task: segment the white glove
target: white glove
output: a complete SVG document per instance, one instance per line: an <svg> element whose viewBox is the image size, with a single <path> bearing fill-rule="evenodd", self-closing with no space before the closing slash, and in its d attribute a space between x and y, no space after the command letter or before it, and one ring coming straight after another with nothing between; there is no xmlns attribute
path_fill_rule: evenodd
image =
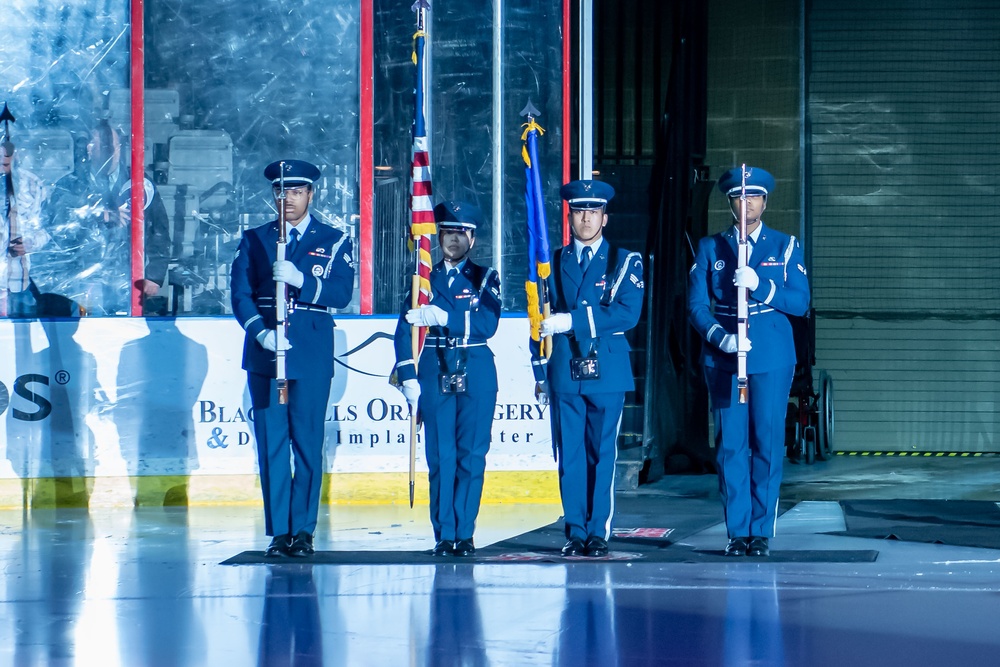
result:
<svg viewBox="0 0 1000 667"><path fill-rule="evenodd" d="M297 288L301 288L304 281L304 274L289 260L275 261L272 267L273 273L273 280L283 282Z"/></svg>
<svg viewBox="0 0 1000 667"><path fill-rule="evenodd" d="M542 381L540 382L536 382L535 389L535 400L540 405L549 405L550 402L549 389L547 381Z"/></svg>
<svg viewBox="0 0 1000 667"><path fill-rule="evenodd" d="M550 336L556 334L568 332L572 327L572 316L568 313L555 313L541 321L541 336Z"/></svg>
<svg viewBox="0 0 1000 667"><path fill-rule="evenodd" d="M734 283L737 287L746 288L752 291L757 289L760 281L756 271L750 267L742 267L735 270Z"/></svg>
<svg viewBox="0 0 1000 667"><path fill-rule="evenodd" d="M730 353L736 353L738 350L738 345L737 336L733 334L726 334L720 343L719 347L723 352ZM750 339L746 339L746 351L750 351L752 348Z"/></svg>
<svg viewBox="0 0 1000 667"><path fill-rule="evenodd" d="M410 379L402 382L400 389L411 409L411 413L415 411L417 406L419 397L421 392L420 386L418 380L414 379Z"/></svg>
<svg viewBox="0 0 1000 667"><path fill-rule="evenodd" d="M409 310L405 316L406 321L411 325L424 327L433 326L446 326L448 321L448 313L439 307L434 305L425 305L418 308Z"/></svg>
<svg viewBox="0 0 1000 667"><path fill-rule="evenodd" d="M272 352L276 352L279 348L283 350L291 349L291 345L288 341L283 331L279 333L273 329L265 329L258 334L256 338L260 345L265 349Z"/></svg>

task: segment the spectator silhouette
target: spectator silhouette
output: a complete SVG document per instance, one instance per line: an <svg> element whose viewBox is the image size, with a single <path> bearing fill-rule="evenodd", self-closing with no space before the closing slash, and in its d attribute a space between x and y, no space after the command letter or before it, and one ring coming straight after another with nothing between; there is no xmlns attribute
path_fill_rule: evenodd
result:
<svg viewBox="0 0 1000 667"><path fill-rule="evenodd" d="M34 277L41 287L50 291L67 294L80 301L88 313L99 315L128 315L131 296L131 175L122 157L123 145L119 133L106 121L102 121L91 133L85 148L78 147L77 169L57 182L47 207L47 227L53 239L49 252L39 256ZM166 277L169 258L169 221L164 203L151 180L144 178L144 225L146 260L143 278L134 285L144 295L144 315L163 315L166 310L166 299L158 293Z"/></svg>

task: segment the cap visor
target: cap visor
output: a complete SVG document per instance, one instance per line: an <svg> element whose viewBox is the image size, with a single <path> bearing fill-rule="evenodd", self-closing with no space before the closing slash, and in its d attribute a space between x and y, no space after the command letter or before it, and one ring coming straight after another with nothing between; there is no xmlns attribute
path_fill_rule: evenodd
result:
<svg viewBox="0 0 1000 667"><path fill-rule="evenodd" d="M568 200L568 204L571 209L589 210L601 208L607 205L607 200L601 199L585 198L587 199L574 199Z"/></svg>

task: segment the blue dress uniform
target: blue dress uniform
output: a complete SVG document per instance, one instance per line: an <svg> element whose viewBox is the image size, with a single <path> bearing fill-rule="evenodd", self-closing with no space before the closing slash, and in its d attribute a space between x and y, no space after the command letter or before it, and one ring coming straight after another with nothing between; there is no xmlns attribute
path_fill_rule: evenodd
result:
<svg viewBox="0 0 1000 667"><path fill-rule="evenodd" d="M417 368L412 357L411 334L413 328L403 319L412 302L408 293L395 332L396 374L400 382L417 379L420 385L419 412L424 424L425 449L429 475L430 516L436 541L452 543L472 540L482 494L486 456L489 450L498 386L494 357L486 342L497 332L501 310L500 281L496 270L478 265L466 258L462 260L449 284L448 269L443 261L436 264L430 273L431 305L441 308L447 315L447 325L429 327ZM478 207L462 202L447 201L435 207L435 217L440 229L453 228L474 230L480 218ZM464 371L466 376L466 391L442 393L440 376Z"/></svg>
<svg viewBox="0 0 1000 667"><path fill-rule="evenodd" d="M277 220L244 232L230 270L233 313L246 332L242 365L247 372L252 405L267 535L295 535L303 531L311 536L316 527L321 483L325 417L334 369L333 319L329 310L348 306L353 295L354 271L352 243L345 234L307 215L297 228L306 227L300 239L287 249L286 258L304 275L301 288L287 287L292 303L287 319L290 348L285 355L289 402L283 406L277 402L275 353L264 349L256 337L264 330L276 328L275 285L272 266L276 259L279 225ZM299 161L286 161L286 187L309 185L320 176L318 167ZM265 171L265 176L276 182L276 162ZM294 477L290 463L289 446L294 457Z"/></svg>
<svg viewBox="0 0 1000 667"><path fill-rule="evenodd" d="M572 319L571 330L553 335L553 351L546 364L543 358L533 360L536 381L546 380L550 398L550 420L557 455L566 538L592 544L594 537L606 542L611 536L614 507L614 478L618 437L626 392L635 389L629 356L630 346L623 333L637 325L643 302L643 268L641 254L613 248L602 236L586 271L582 271L576 242L556 250L549 284L552 313L569 313ZM608 184L594 181L574 181L563 186L561 193L573 209L602 209L615 192ZM575 380L571 370L572 359L596 358L599 378Z"/></svg>
<svg viewBox="0 0 1000 667"><path fill-rule="evenodd" d="M737 355L720 350L724 336L737 333L738 289L735 284L738 232L737 227L701 240L689 276L688 313L693 327L709 343L703 346L702 360L715 420L716 452L721 493L729 538L773 537L783 465L786 409L796 360L792 329L786 315L805 315L810 298L802 250L795 237L769 228L761 222L750 236L752 250L748 262L759 278L759 284L748 296L748 337L753 345L747 355L748 403L739 404L737 388ZM773 188L773 177L762 169L752 168L746 184L748 196L767 195ZM733 198L740 195L742 176L738 167L720 178L719 188Z"/></svg>

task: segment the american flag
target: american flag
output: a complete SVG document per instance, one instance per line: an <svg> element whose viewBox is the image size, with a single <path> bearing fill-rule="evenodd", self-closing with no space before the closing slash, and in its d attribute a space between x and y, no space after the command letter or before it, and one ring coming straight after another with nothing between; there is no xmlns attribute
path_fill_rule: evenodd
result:
<svg viewBox="0 0 1000 667"><path fill-rule="evenodd" d="M433 212L430 164L424 112L425 94L424 52L425 46L424 17L429 5L425 0L418 0L413 7L417 14L417 30L414 36L413 60L416 70L415 101L412 154L412 173L410 207L411 211L411 224L410 233L416 253L416 272L419 277L419 292L418 305L427 305L430 299L431 246L430 237L437 233ZM423 327L419 331L419 342L421 349L426 331Z"/></svg>

